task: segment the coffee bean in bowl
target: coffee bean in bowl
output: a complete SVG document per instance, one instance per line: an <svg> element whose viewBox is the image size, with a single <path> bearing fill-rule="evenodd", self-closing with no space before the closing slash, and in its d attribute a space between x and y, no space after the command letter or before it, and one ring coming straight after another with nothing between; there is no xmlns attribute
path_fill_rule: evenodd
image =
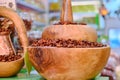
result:
<svg viewBox="0 0 120 80"><path fill-rule="evenodd" d="M70 39L66 40L62 39L52 39L54 40L48 39L40 39L35 41L34 41L32 45L33 47L42 46L55 47L60 47L73 48L90 48L101 47L105 47L108 45L101 44L103 43L93 42L82 40L83 41L79 40L80 41Z"/></svg>
<svg viewBox="0 0 120 80"><path fill-rule="evenodd" d="M22 56L18 54L17 55L13 54L9 55L0 55L0 62L9 62L17 60L21 58Z"/></svg>

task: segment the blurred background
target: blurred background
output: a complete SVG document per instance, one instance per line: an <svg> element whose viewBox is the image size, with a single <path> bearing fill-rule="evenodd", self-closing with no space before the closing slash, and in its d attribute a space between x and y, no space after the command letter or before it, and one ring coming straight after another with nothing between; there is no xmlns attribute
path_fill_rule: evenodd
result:
<svg viewBox="0 0 120 80"><path fill-rule="evenodd" d="M107 70L109 66L110 70L111 68L115 68L113 69L114 71L117 69L118 74L119 78L118 80L120 80L120 43L120 0L71 0L72 2L72 6L74 22L84 22L86 23L97 30L98 38L98 42L101 42L110 45L111 49L111 54L110 58L108 62L110 63L108 67L107 66ZM24 21L26 25L29 38L30 41L30 39L33 40L39 38L40 38L42 32L44 28L59 21L61 8L62 6L62 0L12 0L16 2L16 10L17 12ZM5 2L2 0L0 0L0 4L2 4ZM114 75L115 74L111 74L113 77ZM116 80L112 78L111 80ZM116 68L117 65L119 68ZM10 6L11 6L10 2L9 5ZM109 75L110 75L110 73L108 73Z"/></svg>
<svg viewBox="0 0 120 80"><path fill-rule="evenodd" d="M101 42L109 44L111 46L112 50L117 51L115 52L120 53L119 49L120 47L120 22L119 24L120 18L120 0L72 0L73 16L75 22L84 22L93 27L97 30L98 34L98 41ZM60 16L60 12L62 4L62 0L16 0L17 10L17 11L22 18L27 20L32 21L32 23L31 27L29 31L29 36L36 38L38 38L41 34L41 33L45 27L51 24L53 24L59 21ZM105 14L105 20L103 17L101 13L100 14L100 9L102 6L103 4L107 11L107 14Z"/></svg>

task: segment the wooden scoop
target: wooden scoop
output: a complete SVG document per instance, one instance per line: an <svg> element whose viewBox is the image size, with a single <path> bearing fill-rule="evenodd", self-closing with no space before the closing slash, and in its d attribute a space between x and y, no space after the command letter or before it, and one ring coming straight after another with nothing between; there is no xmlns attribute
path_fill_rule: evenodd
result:
<svg viewBox="0 0 120 80"><path fill-rule="evenodd" d="M62 10L61 12L60 23L64 23L63 24L53 25L51 25L44 29L44 31L42 33L42 38L47 39L64 39L68 40L66 39L81 40L85 40L93 42L97 41L97 33L95 29L87 25L81 25L75 24L73 25L68 23L74 23L73 20L72 9L71 0L63 0Z"/></svg>

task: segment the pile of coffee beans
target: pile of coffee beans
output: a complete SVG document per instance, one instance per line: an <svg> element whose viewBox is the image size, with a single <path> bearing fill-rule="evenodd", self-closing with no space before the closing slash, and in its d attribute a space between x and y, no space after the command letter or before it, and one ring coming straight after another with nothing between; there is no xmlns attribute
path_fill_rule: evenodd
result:
<svg viewBox="0 0 120 80"><path fill-rule="evenodd" d="M60 22L53 24L56 25L88 25L85 23L81 22L81 23L69 22Z"/></svg>
<svg viewBox="0 0 120 80"><path fill-rule="evenodd" d="M16 54L10 54L12 55L0 55L0 62L9 62L17 60L21 58L22 56L19 54L14 55Z"/></svg>
<svg viewBox="0 0 120 80"><path fill-rule="evenodd" d="M53 39L55 40L47 39L38 39L40 40L33 41L32 46L34 47L39 46L43 46L56 47L61 47L74 48L90 48L99 47L103 47L108 46L101 43L95 42L84 41L86 40L80 41L75 40L67 39L69 40L59 39Z"/></svg>

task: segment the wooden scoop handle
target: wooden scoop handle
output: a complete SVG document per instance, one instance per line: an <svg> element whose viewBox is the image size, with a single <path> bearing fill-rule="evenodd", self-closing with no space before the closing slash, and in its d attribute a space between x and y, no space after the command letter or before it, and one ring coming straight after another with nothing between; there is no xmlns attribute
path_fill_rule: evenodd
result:
<svg viewBox="0 0 120 80"><path fill-rule="evenodd" d="M60 21L63 22L73 22L73 16L72 9L71 0L63 0L63 2L61 14Z"/></svg>
<svg viewBox="0 0 120 80"><path fill-rule="evenodd" d="M24 53L26 51L26 47L28 47L28 41L27 34L24 22L23 21L16 12L9 8L4 7L0 7L0 16L5 17L11 20L11 22L12 20L16 28L16 32L18 33L18 36L20 40L22 46L24 50Z"/></svg>

